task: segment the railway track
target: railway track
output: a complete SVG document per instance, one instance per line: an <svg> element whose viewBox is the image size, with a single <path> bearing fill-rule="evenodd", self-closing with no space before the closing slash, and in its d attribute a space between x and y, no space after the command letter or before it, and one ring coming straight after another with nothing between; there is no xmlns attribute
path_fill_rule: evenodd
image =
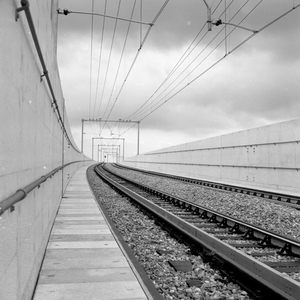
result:
<svg viewBox="0 0 300 300"><path fill-rule="evenodd" d="M99 165L94 169L100 176L128 196L155 215L163 225L187 243L195 250L220 268L229 276L237 278L239 282L249 290L258 298L264 298L267 294L269 299L299 299L300 291L300 283L292 279L289 274L300 272L300 245L298 241L281 236L274 233L216 212L188 201L154 189L136 182L132 182L123 177L118 177L114 174L109 173L104 167ZM280 261L275 258L281 256Z"/></svg>
<svg viewBox="0 0 300 300"><path fill-rule="evenodd" d="M293 208L300 209L300 197L298 197L291 195L263 190L227 184L199 179L184 177L168 174L151 171L143 170L129 167L125 167L117 164L112 164L117 168L125 170L131 170L145 174L160 176L168 178L186 182L196 184L208 188L225 191L229 191L231 192L245 194L257 197L260 197L275 203L279 203Z"/></svg>

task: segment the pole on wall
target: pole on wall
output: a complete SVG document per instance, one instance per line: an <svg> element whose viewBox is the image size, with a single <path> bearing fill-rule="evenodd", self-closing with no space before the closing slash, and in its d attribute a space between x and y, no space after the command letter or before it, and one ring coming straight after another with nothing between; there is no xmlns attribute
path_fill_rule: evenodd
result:
<svg viewBox="0 0 300 300"><path fill-rule="evenodd" d="M82 125L81 140L81 151L83 154L83 141L84 127L84 119L80 120L82 121Z"/></svg>
<svg viewBox="0 0 300 300"><path fill-rule="evenodd" d="M140 133L140 123L138 120L138 129L137 144L137 155L139 155L139 147Z"/></svg>

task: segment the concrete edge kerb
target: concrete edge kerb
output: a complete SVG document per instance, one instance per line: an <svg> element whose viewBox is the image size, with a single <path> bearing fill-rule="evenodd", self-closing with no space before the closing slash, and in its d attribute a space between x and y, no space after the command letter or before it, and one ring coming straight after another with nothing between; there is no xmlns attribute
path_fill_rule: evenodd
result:
<svg viewBox="0 0 300 300"><path fill-rule="evenodd" d="M90 185L87 179L90 190L99 209L103 212L103 216L108 225L108 226L120 249L124 255L130 267L137 278L148 299L151 300L163 300L162 296L158 292L153 283L149 278L145 271L136 258L130 248L126 243L121 235L118 230L110 219L103 205L96 200L96 197L90 186ZM92 167L97 165L92 165L86 169ZM87 178L87 171L86 173L86 180Z"/></svg>

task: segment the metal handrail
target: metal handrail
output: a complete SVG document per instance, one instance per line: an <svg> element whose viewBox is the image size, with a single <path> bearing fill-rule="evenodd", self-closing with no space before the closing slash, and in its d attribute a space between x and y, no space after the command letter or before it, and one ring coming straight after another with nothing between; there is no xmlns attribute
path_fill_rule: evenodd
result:
<svg viewBox="0 0 300 300"><path fill-rule="evenodd" d="M19 189L12 195L0 202L0 217L6 210L10 209L12 213L13 210L14 212L14 205L18 202L22 200L27 197L28 194L33 190L38 187L39 188L41 184L42 183L46 181L47 179L52 177L53 175L67 166L74 163L82 162L84 161L75 161L66 164L62 166L56 168L50 172L45 175L42 176L37 180L28 185L23 188Z"/></svg>
<svg viewBox="0 0 300 300"><path fill-rule="evenodd" d="M16 9L16 21L17 21L19 14L19 12L24 11L26 16L31 33L37 52L43 71L43 75L41 75L41 80L45 75L47 82L52 97L53 99L52 103L52 107L54 107L54 111L56 110L58 118L58 120L61 124L62 129L67 139L69 144L71 145L73 149L79 153L81 153L73 144L70 139L67 132L62 119L56 99L52 86L43 56L40 46L38 38L36 33L35 28L30 11L29 6L29 1L27 0L21 0L21 7Z"/></svg>

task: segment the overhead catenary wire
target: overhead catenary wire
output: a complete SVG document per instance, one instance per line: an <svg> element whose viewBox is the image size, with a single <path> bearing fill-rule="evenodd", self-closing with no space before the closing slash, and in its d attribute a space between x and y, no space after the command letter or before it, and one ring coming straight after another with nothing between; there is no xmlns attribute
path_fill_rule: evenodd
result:
<svg viewBox="0 0 300 300"><path fill-rule="evenodd" d="M231 30L225 26L220 32L225 32L223 41L225 44L225 54L206 69L198 74L193 78L188 80L188 83L183 86L180 86L187 77L185 73L188 69L189 75L196 71L198 65L194 69L196 61L192 59L189 59L188 67L184 69L181 73L179 68L187 59L195 48L196 48L195 43L192 43L169 74L146 102L125 119L134 118L142 121L189 86L195 82L199 78L214 67L230 54L254 37L255 35L274 23L281 18L288 14L300 6L293 3L293 8L267 24L246 38L230 50L227 40L231 35L235 29ZM121 87L117 92L117 96L114 102L109 101L109 106L106 106L105 112L108 113L108 119L113 111L130 73L136 62L136 59L147 38L146 33L142 41L142 30L140 30L140 46L128 72L127 73ZM225 6L225 10L223 11L225 19L225 23L227 23L226 14L229 5ZM94 107L99 108L99 103L97 97L95 97ZM199 31L197 37L193 40L198 41L199 37L203 39L203 36L199 36L204 32ZM121 124L124 127L124 123L116 123L113 127L113 129ZM155 100L153 97L163 90ZM151 31L152 26L149 26L147 33ZM176 75L176 71L180 73L175 80ZM142 19L142 14L140 11L140 22ZM166 83L170 83L166 88L165 87ZM143 23L139 23L141 29ZM142 6L142 0L140 0L141 5L140 10ZM103 28L103 37L104 39L104 26ZM190 67L192 67L192 72L190 72ZM102 21L105 22L105 16ZM117 77L116 74L115 81L116 83ZM124 44L123 49L127 46ZM99 123L99 125L104 124L105 123ZM112 89L111 94L112 96L113 91ZM132 125L131 128L135 126L136 125ZM147 23L148 25L153 23ZM227 28L229 32L226 32ZM102 46L103 39L102 40L101 44ZM95 55L92 52L91 55ZM177 85L176 82L180 82ZM248 15L252 12L250 11ZM129 130L128 128L125 132ZM206 23L204 25L205 28ZM110 95L109 99L111 99ZM100 59L99 64L100 66Z"/></svg>
<svg viewBox="0 0 300 300"><path fill-rule="evenodd" d="M142 9L143 11L142 2L143 0L140 0L140 45L142 42Z"/></svg>
<svg viewBox="0 0 300 300"><path fill-rule="evenodd" d="M97 97L98 93L99 85L100 74L102 57L103 49L104 32L106 21L106 17L104 17L102 23L101 37L100 41L99 54L99 58L97 76L96 89L95 94L93 114L93 118L95 118L96 105L97 101ZM107 5L107 0L105 0L104 9L104 15L106 15ZM101 109L102 101L102 97L100 100L99 106L99 110Z"/></svg>
<svg viewBox="0 0 300 300"><path fill-rule="evenodd" d="M148 29L142 38L142 27L140 30L140 45L127 73L119 91L118 90L117 96L112 105L107 118L109 117L112 112L117 101L125 85L126 81L127 81L136 62L140 52L144 45L149 35L152 28L159 17L169 2L169 0L165 0L158 12L154 17L152 22L144 22L142 19L142 0L141 0L140 5L140 20L138 21L132 19L132 18L128 19L122 18L118 16L113 16L107 15L105 11L104 14L99 13L95 13L93 8L94 6L94 0L92 0L92 12L73 11L65 9L59 9L56 11L60 14L68 15L69 14L78 14L89 15L96 16L100 16L104 17L104 23L106 18L111 18L116 20L116 24L118 20L127 21L131 23L137 23L141 25L148 25ZM93 47L91 46L91 52L90 57L91 55L90 70L90 78L92 71L92 58L93 54L92 49ZM105 112L102 117L106 114L109 108L109 102L106 107ZM91 116L91 99L89 105L89 116ZM94 108L97 108L97 98L95 98ZM100 109L103 98L102 96L100 102L99 108ZM90 89L91 91L92 80L90 80ZM97 78L97 86L99 86L99 81ZM98 69L98 75L100 78L100 72ZM98 88L96 88L96 93L98 93ZM91 98L92 93L90 92L90 100ZM91 36L93 35L93 28L92 30ZM102 94L104 93L104 89L102 89ZM91 45L93 39L91 37ZM92 27L94 22L92 20ZM101 43L103 45L103 38ZM102 63L100 59L99 64ZM108 68L106 73L108 75ZM101 113L97 113L97 117L98 115ZM104 123L103 129L105 125ZM107 76L104 77L107 78Z"/></svg>
<svg viewBox="0 0 300 300"><path fill-rule="evenodd" d="M92 0L92 12L74 11L66 9L59 9L57 10L58 14L63 14L65 15L74 14L91 15L92 17L91 43L90 64L90 79L92 76L92 69L93 51L92 53L93 45L93 23L94 25L93 18L95 16L100 16L104 17L103 20L103 32L104 32L105 24L105 19L108 18L114 19L117 21L119 20L124 21L128 21L131 23L138 23L142 28L142 25L147 25L151 27L154 26L154 22L155 22L158 16L162 11L162 7L159 12L156 16L156 17L152 23L142 21L142 14L140 14L140 20L138 21L133 19L132 17L129 19L119 17L119 15L115 16L113 16L106 14L106 9L103 14L94 12L94 0ZM93 112L97 111L96 110L96 102L99 84L99 80L100 72L99 73L100 66L99 66L96 93ZM91 90L92 80L90 80L90 89L89 112L89 117L91 117L91 106L92 106L91 102L92 94ZM103 37L104 33L102 35L101 42L101 48L103 44ZM142 46L141 44L146 41L145 40L145 39L141 42L139 50ZM163 8L164 8L169 0L168 0L164 3ZM99 61L99 65L100 65L101 61L101 58ZM119 4L120 6L121 1L122 0L120 0ZM101 103L100 103L99 108L101 107ZM141 11L142 9L142 3L141 5ZM106 1L105 7L107 3L107 0ZM103 97L101 97L101 102ZM141 33L142 35L142 31L141 29ZM102 53L101 49L100 52Z"/></svg>
<svg viewBox="0 0 300 300"><path fill-rule="evenodd" d="M179 77L184 74L184 73L208 47L217 37L221 32L223 29L217 33L204 48L200 52L177 77L149 104L145 107L143 109L139 108L139 112L137 109L135 114L130 116L131 117L135 116L134 117L138 119L141 118L142 121L144 119L143 114L147 114L149 111L153 112L153 108L157 105L160 105L157 107L159 107L163 106L158 104L161 102L165 103L168 101L162 101L172 92L192 73L216 50L221 43L225 41L225 40L235 29L233 30L226 36L222 40L209 54L196 65L189 73L166 94L165 94L167 90L171 87L172 83L173 85ZM262 1L263 0L260 0L260 2L256 4L254 8L250 10L250 12L246 15L244 17L240 22L241 23L245 20ZM242 10L245 5L250 1L248 0L240 8L236 13L231 19L233 19L238 12ZM163 95L164 95L162 99L158 98ZM184 87L186 87L191 84L189 83ZM153 103L156 101L157 99L157 103ZM224 13L223 11L221 15ZM203 72L203 74L205 73L207 72ZM154 93L153 95L150 97L153 97ZM182 90L184 89L179 89Z"/></svg>
<svg viewBox="0 0 300 300"><path fill-rule="evenodd" d="M107 110L113 94L114 90L119 74L120 69L124 54L127 43L127 38L128 40L129 33L131 26L131 22L129 21L126 34L125 39L121 53L117 70L112 88L111 87L111 91L106 109L103 115L104 116ZM135 0L133 6L130 18L130 20L132 19L136 4L136 0ZM98 111L96 116L97 118L100 114L100 111L102 99L101 97L101 100ZM100 126L100 135L101 135L103 128L104 130L105 124L104 122L102 129ZM100 66L100 59L99 61L99 68ZM142 24L141 25L142 27ZM95 100L96 102L96 99Z"/></svg>
<svg viewBox="0 0 300 300"><path fill-rule="evenodd" d="M115 20L115 21L113 33L111 43L107 65L104 82L103 84L101 98L101 103L104 96L104 91L105 91L108 74L111 61L113 47L114 45L116 32L118 21L118 19ZM119 16L120 9L121 5L121 0L119 0L117 11L117 16ZM109 104L109 101L106 107L105 111L103 115L104 116L108 108ZM99 114L99 110L97 114L98 116Z"/></svg>
<svg viewBox="0 0 300 300"><path fill-rule="evenodd" d="M94 24L94 14L93 16L94 8L94 0L92 0L92 7L91 24L91 35L90 52L90 83L89 100L89 117L91 117L91 111L92 93L92 75L93 57L93 42Z"/></svg>
<svg viewBox="0 0 300 300"><path fill-rule="evenodd" d="M136 62L142 48L151 30L152 26L150 26L147 31L141 43L140 47L137 52L136 56L135 56L127 74L118 93L111 109L107 117L108 119L110 115L121 93L130 74ZM165 2L155 17L152 22L152 24L156 24L155 23L168 3L169 1L170 0L166 0Z"/></svg>
<svg viewBox="0 0 300 300"><path fill-rule="evenodd" d="M130 29L131 28L131 24L129 21L126 34L124 44L123 42L123 47L121 53L117 70L113 84L111 91L106 108L103 114L103 118L106 113L108 109L109 105L109 104L111 101L113 92L117 81L121 65L125 51L125 50L127 43L128 38ZM134 2L134 3L131 14L131 19L135 10L136 0ZM99 115L99 110L97 115L98 117Z"/></svg>
<svg viewBox="0 0 300 300"><path fill-rule="evenodd" d="M184 57L191 47L202 31L205 28L206 24L203 25L203 26L197 34L193 41L192 42L184 53L176 64L171 71L164 80L150 97L148 100L143 103L141 107L140 107L130 115L127 117L126 118L126 119L135 118L135 115L148 103L159 90L167 81L178 68L182 63L185 60Z"/></svg>
<svg viewBox="0 0 300 300"><path fill-rule="evenodd" d="M143 39L130 67L121 86L113 104L106 118L108 119L109 118L120 95L126 83L127 79L128 79L135 64L142 48L148 37L150 33L152 27L156 22L159 17L165 8L169 1L170 0L165 0L164 4L162 6L159 11L155 16L152 22L151 23L152 25L148 27L148 29ZM107 110L105 110L105 112L102 117L102 119L105 115Z"/></svg>
<svg viewBox="0 0 300 300"><path fill-rule="evenodd" d="M141 121L143 120L150 115L159 108L178 94L188 86L198 79L207 72L214 67L229 55L231 54L251 39L257 34L261 32L285 16L290 13L297 8L300 7L300 4L296 5L294 5L293 8L280 15L280 16L268 23L259 29L255 32L254 32L244 40L236 46L229 52L218 60L207 69L200 74L191 81L163 102L158 106L143 117L139 120Z"/></svg>
<svg viewBox="0 0 300 300"><path fill-rule="evenodd" d="M186 79L187 79L189 75L187 75L170 91L160 100L155 103L149 108L148 108L146 112L145 111L142 113L146 114L150 109L152 111L147 116L152 113L159 108L164 104L170 100L180 92L190 85L190 84L194 82L194 80L188 82L184 87L179 90L179 92L176 92L165 101L162 101L169 95ZM225 36L210 52L209 54L197 64L190 73L190 74L196 70L205 60L209 58L216 49L225 41L228 36ZM223 60L227 55L227 53L225 53L224 57L223 57L215 63L213 64L205 70L199 76L195 77L198 78L203 75L214 66ZM157 105L156 109L153 108ZM144 117L143 116L142 120L146 118ZM159 103L162 102L160 106ZM219 35L221 32L220 30ZM256 34L257 32L253 33ZM175 81L176 80L172 81L175 82Z"/></svg>
<svg viewBox="0 0 300 300"><path fill-rule="evenodd" d="M133 118L138 118L137 115L140 114L144 106L147 104L169 79L175 72L185 61L200 43L201 43L208 33L208 32L205 33L194 46L193 45L202 32L206 26L205 22L202 27L188 47L184 53L180 58L171 71L168 75L155 91L142 105L142 106L138 108L135 112L133 112L130 116L126 117L126 119ZM216 7L213 12L214 13L221 3L223 1L221 0ZM160 95L164 93L167 89L169 86L160 94ZM230 4L228 5L230 6L235 0L232 0ZM188 66L187 68L191 65L192 61ZM243 7L243 5L240 9L240 11ZM191 50L192 45L193 47ZM247 0L248 3L249 0Z"/></svg>

